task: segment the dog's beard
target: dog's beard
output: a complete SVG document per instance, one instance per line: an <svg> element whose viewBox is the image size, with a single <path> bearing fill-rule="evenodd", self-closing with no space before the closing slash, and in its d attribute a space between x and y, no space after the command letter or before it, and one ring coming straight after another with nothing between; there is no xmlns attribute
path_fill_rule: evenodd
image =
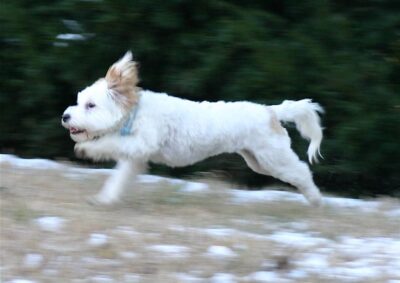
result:
<svg viewBox="0 0 400 283"><path fill-rule="evenodd" d="M83 142L96 139L99 136L93 135L85 131L82 132L77 134L71 134L70 132L70 136L73 141L77 143Z"/></svg>
<svg viewBox="0 0 400 283"><path fill-rule="evenodd" d="M78 134L70 134L71 139L75 142L77 143L86 141L90 140L88 133L86 131Z"/></svg>

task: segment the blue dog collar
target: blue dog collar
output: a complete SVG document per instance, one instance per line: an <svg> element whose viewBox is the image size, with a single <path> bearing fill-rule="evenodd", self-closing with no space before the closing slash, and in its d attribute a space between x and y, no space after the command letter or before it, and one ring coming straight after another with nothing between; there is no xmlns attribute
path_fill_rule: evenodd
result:
<svg viewBox="0 0 400 283"><path fill-rule="evenodd" d="M120 130L120 135L123 136L127 136L133 134L131 133L132 129L132 126L137 114L139 106L139 103L130 111L128 119L125 121L121 129Z"/></svg>

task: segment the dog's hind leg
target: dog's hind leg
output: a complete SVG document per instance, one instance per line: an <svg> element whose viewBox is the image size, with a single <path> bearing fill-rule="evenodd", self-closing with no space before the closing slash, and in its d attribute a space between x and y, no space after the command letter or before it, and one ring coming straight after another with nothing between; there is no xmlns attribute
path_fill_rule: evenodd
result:
<svg viewBox="0 0 400 283"><path fill-rule="evenodd" d="M313 181L311 172L307 164L299 160L298 156L294 153L290 147L290 144L283 143L279 148L267 148L249 150L247 154L240 151L240 153L244 158L249 167L254 171L260 174L269 175L292 185L299 189L299 190L312 205L319 206L321 203L321 195L319 190Z"/></svg>
<svg viewBox="0 0 400 283"><path fill-rule="evenodd" d="M130 180L133 180L137 174L139 174L145 167L141 164L131 160L119 160L115 169L111 176L108 178L100 192L95 196L89 200L90 203L95 204L111 204L119 200L124 190L128 185Z"/></svg>
<svg viewBox="0 0 400 283"><path fill-rule="evenodd" d="M270 175L265 169L261 167L258 161L254 155L248 150L245 149L238 152L243 158L245 161L248 167L258 174L269 175Z"/></svg>

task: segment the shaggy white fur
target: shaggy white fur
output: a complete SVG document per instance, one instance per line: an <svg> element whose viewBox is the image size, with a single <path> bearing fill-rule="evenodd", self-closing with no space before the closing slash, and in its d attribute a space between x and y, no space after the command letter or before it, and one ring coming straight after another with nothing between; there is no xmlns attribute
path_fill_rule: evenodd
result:
<svg viewBox="0 0 400 283"><path fill-rule="evenodd" d="M78 94L78 104L67 108L62 117L62 125L70 130L71 137L76 143L75 150L78 156L99 160L115 159L118 163L116 172L107 182L95 199L98 203L108 204L118 200L130 178L141 172L149 161L174 167L190 165L208 157L224 153L239 153L251 169L258 173L272 176L297 187L312 204L318 205L322 202L319 190L314 184L311 173L306 163L302 162L292 150L290 137L279 121L294 122L303 137L310 140L308 154L310 163L316 159L322 138L322 133L318 113L323 111L320 105L308 99L297 101L285 101L279 105L269 106L246 102L196 102L150 91L137 89L132 83L137 83L137 70L129 51L125 56L112 66L104 79L99 80ZM120 130L132 116L130 111L135 111L134 120L130 122L130 134L121 135Z"/></svg>

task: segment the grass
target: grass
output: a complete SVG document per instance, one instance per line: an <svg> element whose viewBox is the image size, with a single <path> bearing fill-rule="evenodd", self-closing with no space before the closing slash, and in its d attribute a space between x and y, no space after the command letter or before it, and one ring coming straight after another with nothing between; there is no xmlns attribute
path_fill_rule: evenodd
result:
<svg viewBox="0 0 400 283"><path fill-rule="evenodd" d="M312 249L308 247L303 248L282 245L261 238L279 231L293 231L312 233L316 236L334 240L344 235L358 237L396 237L398 229L391 219L378 212L366 214L348 209L314 208L291 202L283 202L234 205L230 200L228 184L213 180L201 180L210 184L210 192L189 194L180 192L178 186L163 182L155 184L140 184L126 194L122 203L108 207L91 206L84 200L98 191L107 176L83 175L78 178L65 177L61 171L17 169L3 164L1 168L0 194L1 198L0 216L1 224L1 278L5 281L21 277L46 282L91 282L90 278L100 275L110 276L116 282L124 282L129 274L138 274L143 282L177 282L175 273L185 273L201 278L210 278L216 273L233 273L244 282L247 275L257 271L274 271L283 276L293 269L293 262ZM42 215L59 216L67 220L64 228L59 232L42 232L32 220ZM157 244L183 245L190 248L189 257L178 257L152 252L147 246ZM206 252L211 245L227 246L239 256L219 260L207 257ZM22 265L26 253L39 253L45 257L39 268L29 269ZM91 247L86 243L91 233L101 233L109 236L109 243L100 247ZM214 236L204 232L204 228L228 228L243 231L229 236ZM384 199L381 206L388 208L399 206L398 199ZM315 275L310 276L306 282L330 282ZM248 236L248 233L258 234L260 238ZM335 261L344 262L346 258L338 257Z"/></svg>

